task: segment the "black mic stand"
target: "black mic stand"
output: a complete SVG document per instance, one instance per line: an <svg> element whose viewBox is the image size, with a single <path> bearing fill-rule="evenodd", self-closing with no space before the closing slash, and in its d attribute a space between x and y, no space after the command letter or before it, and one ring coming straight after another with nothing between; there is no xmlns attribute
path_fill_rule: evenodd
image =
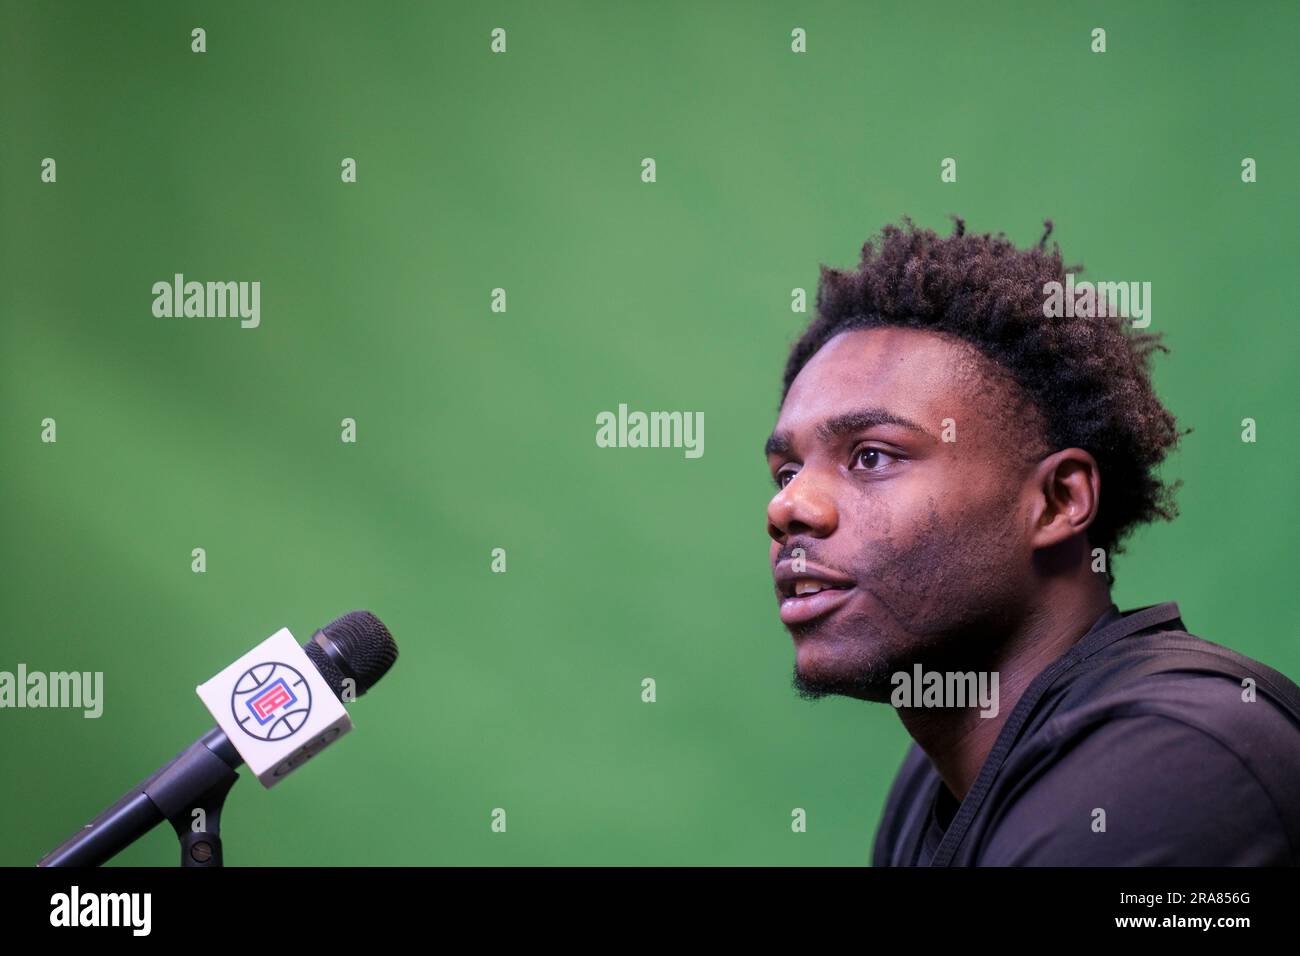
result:
<svg viewBox="0 0 1300 956"><path fill-rule="evenodd" d="M244 761L220 728L214 728L38 862L37 866L99 866L164 820L170 821L180 842L181 867L219 867L223 865L220 818L226 796L239 777L236 768ZM203 810L203 828L194 831L193 810Z"/></svg>
<svg viewBox="0 0 1300 956"><path fill-rule="evenodd" d="M220 818L226 797L234 784L239 778L237 773L222 762L221 767L211 766L214 783L187 807L180 809L167 817L179 839L182 868L210 868L223 866L223 855L220 834ZM195 830L193 817L195 809L202 812L203 828Z"/></svg>

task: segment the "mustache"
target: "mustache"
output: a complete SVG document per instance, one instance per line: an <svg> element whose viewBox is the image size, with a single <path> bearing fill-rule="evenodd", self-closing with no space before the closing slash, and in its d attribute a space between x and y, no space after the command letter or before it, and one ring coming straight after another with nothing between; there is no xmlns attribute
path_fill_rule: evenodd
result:
<svg viewBox="0 0 1300 956"><path fill-rule="evenodd" d="M780 548L776 557L774 564L778 564L783 561L790 561L801 558L807 562L817 565L830 573L839 575L846 578L853 578L857 576L852 572L841 568L834 563L823 560L815 549L810 546L810 542L797 540L793 540Z"/></svg>

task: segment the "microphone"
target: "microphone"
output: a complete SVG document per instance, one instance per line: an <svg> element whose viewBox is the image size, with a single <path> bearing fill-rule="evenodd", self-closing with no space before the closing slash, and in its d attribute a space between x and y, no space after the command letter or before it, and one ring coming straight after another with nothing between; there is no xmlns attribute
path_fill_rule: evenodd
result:
<svg viewBox="0 0 1300 956"><path fill-rule="evenodd" d="M342 705L364 694L391 668L398 655L397 646L385 625L369 611L351 611L317 631L301 647L285 627L196 689L218 724L38 862L39 867L101 865L164 820L171 822L181 840L182 866L221 866L219 814L227 792L238 777L237 768L244 763L267 789L351 728L351 721Z"/></svg>

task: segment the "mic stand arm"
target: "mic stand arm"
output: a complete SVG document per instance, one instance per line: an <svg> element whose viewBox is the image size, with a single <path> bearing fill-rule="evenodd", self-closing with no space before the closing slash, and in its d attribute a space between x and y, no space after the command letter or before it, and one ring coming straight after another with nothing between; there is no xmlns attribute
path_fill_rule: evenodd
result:
<svg viewBox="0 0 1300 956"><path fill-rule="evenodd" d="M226 795L239 777L236 770L243 760L220 728L214 728L180 754L41 859L38 867L99 866L166 819L172 824L180 841L182 867L222 867L220 817Z"/></svg>
<svg viewBox="0 0 1300 956"><path fill-rule="evenodd" d="M184 868L210 868L223 866L220 819L226 797L239 776L229 764L238 760L237 754L230 763L208 748L234 750L218 729L190 747L160 774L146 783L144 792L175 830L180 844L180 865ZM171 791L168 784L173 780L185 782L185 791L176 793ZM208 785L196 799L192 795L196 778Z"/></svg>
<svg viewBox="0 0 1300 956"><path fill-rule="evenodd" d="M210 868L223 866L223 855L220 834L220 817L227 794L238 778L238 774L231 770L228 775L224 775L191 806L181 810L168 817L179 839L181 856L180 865L184 868ZM196 819L194 811L200 811L202 816ZM200 828L195 830L196 822Z"/></svg>

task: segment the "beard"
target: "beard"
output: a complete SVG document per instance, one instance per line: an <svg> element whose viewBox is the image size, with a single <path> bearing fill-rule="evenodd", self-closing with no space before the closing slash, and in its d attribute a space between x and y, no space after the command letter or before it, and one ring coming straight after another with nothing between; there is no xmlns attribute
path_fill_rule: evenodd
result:
<svg viewBox="0 0 1300 956"><path fill-rule="evenodd" d="M813 701L833 694L865 700L880 701L888 698L890 676L897 669L896 656L882 646L887 637L880 632L879 622L866 613L845 611L842 621L831 622L824 619L789 628L796 645L796 655L792 676L792 686L800 698Z"/></svg>
<svg viewBox="0 0 1300 956"><path fill-rule="evenodd" d="M824 620L790 629L796 645L796 658L792 673L792 687L801 699L814 700L834 695L845 696L867 701L888 702L893 689L892 676L899 671L910 671L913 662L926 655L923 651L933 645L917 635L899 633L889 628L882 628L880 615L859 611L845 613L833 624Z"/></svg>

